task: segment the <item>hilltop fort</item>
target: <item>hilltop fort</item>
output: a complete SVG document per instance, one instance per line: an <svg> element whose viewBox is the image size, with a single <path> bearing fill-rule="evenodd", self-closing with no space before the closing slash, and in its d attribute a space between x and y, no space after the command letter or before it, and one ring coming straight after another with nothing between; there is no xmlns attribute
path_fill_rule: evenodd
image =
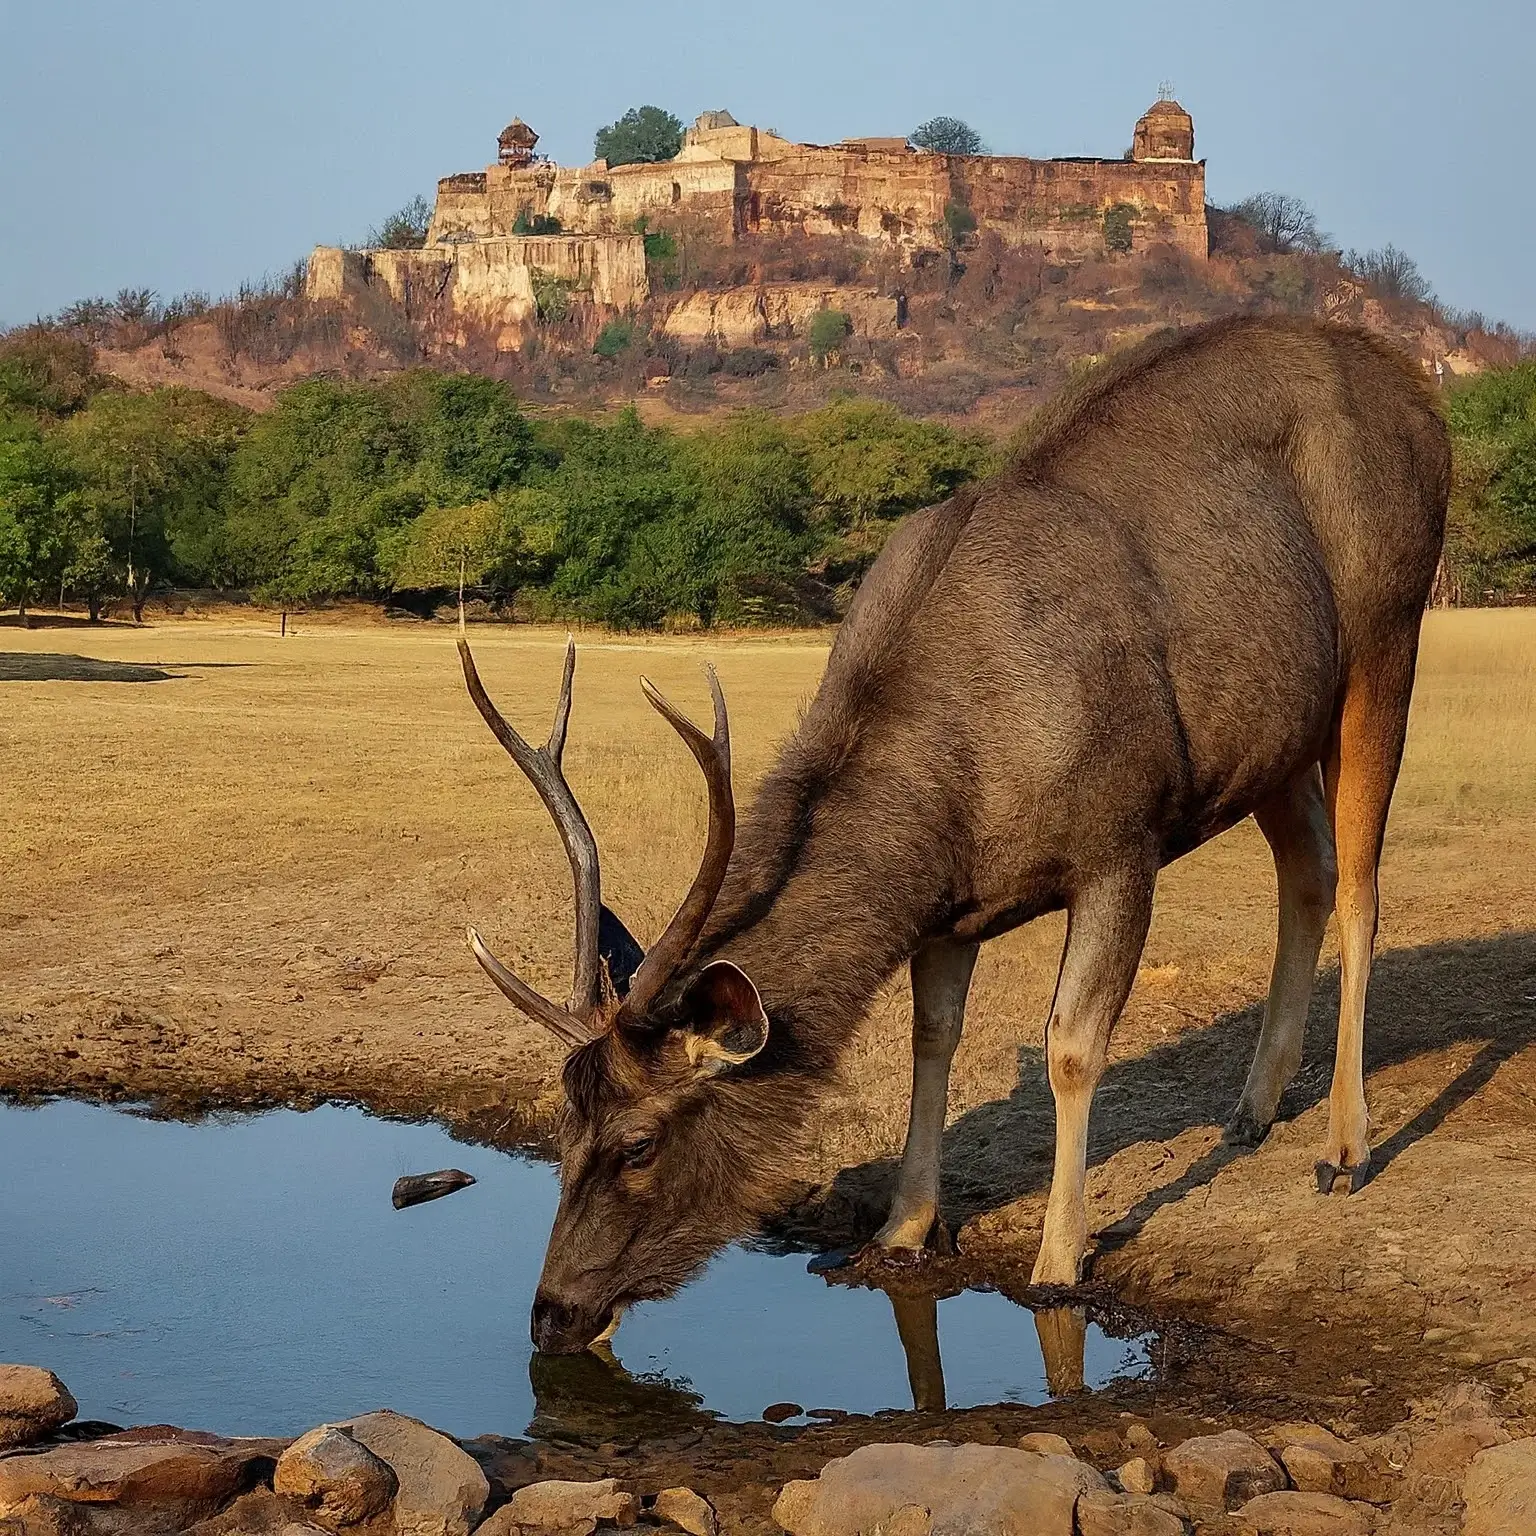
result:
<svg viewBox="0 0 1536 1536"><path fill-rule="evenodd" d="M1010 247L1034 246L1056 261L1165 247L1203 263L1208 253L1204 162L1195 159L1193 119L1176 101L1161 98L1136 122L1131 147L1121 159L956 155L915 148L904 138L858 138L827 146L798 143L715 110L699 116L674 159L655 163L562 167L537 153L538 134L517 118L501 133L494 165L441 178L425 243L420 249L317 249L309 261L306 294L315 300L340 300L379 290L417 316L430 307L449 330L488 332L500 347L515 347L538 314L540 283L558 282L602 309L622 312L642 305L650 294L644 234L678 226L704 232L718 241L747 244L777 235L838 236L884 246L908 264L970 233L992 232ZM676 331L718 324L712 311L701 318L678 314Z"/></svg>

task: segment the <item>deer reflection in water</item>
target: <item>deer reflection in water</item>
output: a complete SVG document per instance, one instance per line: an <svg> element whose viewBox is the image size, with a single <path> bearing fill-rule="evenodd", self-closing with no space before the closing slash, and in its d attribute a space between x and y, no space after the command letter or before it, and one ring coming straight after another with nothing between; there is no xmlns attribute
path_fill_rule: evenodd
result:
<svg viewBox="0 0 1536 1536"><path fill-rule="evenodd" d="M575 1354L557 1355L536 1352L530 1357L529 1372L536 1407L528 1432L535 1439L613 1440L637 1435L664 1436L715 1422L723 1416L705 1406L704 1397L685 1379L670 1378L659 1372L630 1373L605 1340ZM886 1290L904 1357L914 1410L939 1413L949 1407L938 1330L939 1294L932 1291ZM1049 1397L1056 1398L1086 1390L1087 1313L1077 1307L1052 1307L1033 1312Z"/></svg>

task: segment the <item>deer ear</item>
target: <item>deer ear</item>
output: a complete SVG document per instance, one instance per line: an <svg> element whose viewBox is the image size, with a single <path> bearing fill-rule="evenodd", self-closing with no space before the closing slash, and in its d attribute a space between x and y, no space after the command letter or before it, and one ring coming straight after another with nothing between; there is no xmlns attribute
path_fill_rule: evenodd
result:
<svg viewBox="0 0 1536 1536"><path fill-rule="evenodd" d="M747 974L729 961L716 961L707 966L689 985L682 998L682 1029L689 1060L702 1076L714 1075L749 1061L761 1051L768 1040L769 1024L759 993Z"/></svg>

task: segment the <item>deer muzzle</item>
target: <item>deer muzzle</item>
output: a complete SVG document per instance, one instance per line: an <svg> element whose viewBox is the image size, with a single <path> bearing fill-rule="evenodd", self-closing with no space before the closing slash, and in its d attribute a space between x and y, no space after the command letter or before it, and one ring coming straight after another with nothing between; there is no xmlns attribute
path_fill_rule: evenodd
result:
<svg viewBox="0 0 1536 1536"><path fill-rule="evenodd" d="M532 1309L531 1336L535 1348L542 1353L559 1354L577 1353L611 1332L614 1321L614 1308L606 1306L598 1310L552 1296L541 1290L536 1294Z"/></svg>

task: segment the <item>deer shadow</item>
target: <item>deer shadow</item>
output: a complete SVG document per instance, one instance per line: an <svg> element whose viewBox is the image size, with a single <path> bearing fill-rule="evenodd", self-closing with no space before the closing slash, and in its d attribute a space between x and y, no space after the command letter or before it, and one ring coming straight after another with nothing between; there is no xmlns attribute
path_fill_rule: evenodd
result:
<svg viewBox="0 0 1536 1536"><path fill-rule="evenodd" d="M1366 1009L1366 1075L1457 1043L1481 1042L1477 1055L1438 1091L1424 1090L1422 1106L1397 1131L1372 1148L1372 1173L1377 1174L1486 1086L1500 1066L1536 1043L1536 931L1519 930L1484 939L1449 941L1377 955ZM1237 1103L1264 1014L1261 999L1106 1070L1095 1097L1088 1151L1090 1169L1137 1143L1169 1141L1186 1130L1221 1125ZM1054 1109L1040 1049L1020 1047L1020 1076L1007 1098L977 1107L950 1124L944 1136L941 1208L950 1226L1049 1187L1054 1143ZM783 1236L822 1244L865 1241L883 1220L895 1181L896 1159L888 1157L843 1169L809 1209L788 1217ZM1331 1080L1340 977L1334 966L1319 973L1308 1017L1302 1065L1279 1106L1278 1122L1295 1119L1326 1098ZM1203 1186L1246 1149L1216 1146L1168 1184L1150 1192L1100 1240L1100 1250L1128 1242L1155 1211Z"/></svg>
<svg viewBox="0 0 1536 1536"><path fill-rule="evenodd" d="M81 682L148 683L186 678L188 671L246 667L252 663L236 662L135 663L106 660L66 653L0 652L0 682ZM187 670L168 670L173 667Z"/></svg>

